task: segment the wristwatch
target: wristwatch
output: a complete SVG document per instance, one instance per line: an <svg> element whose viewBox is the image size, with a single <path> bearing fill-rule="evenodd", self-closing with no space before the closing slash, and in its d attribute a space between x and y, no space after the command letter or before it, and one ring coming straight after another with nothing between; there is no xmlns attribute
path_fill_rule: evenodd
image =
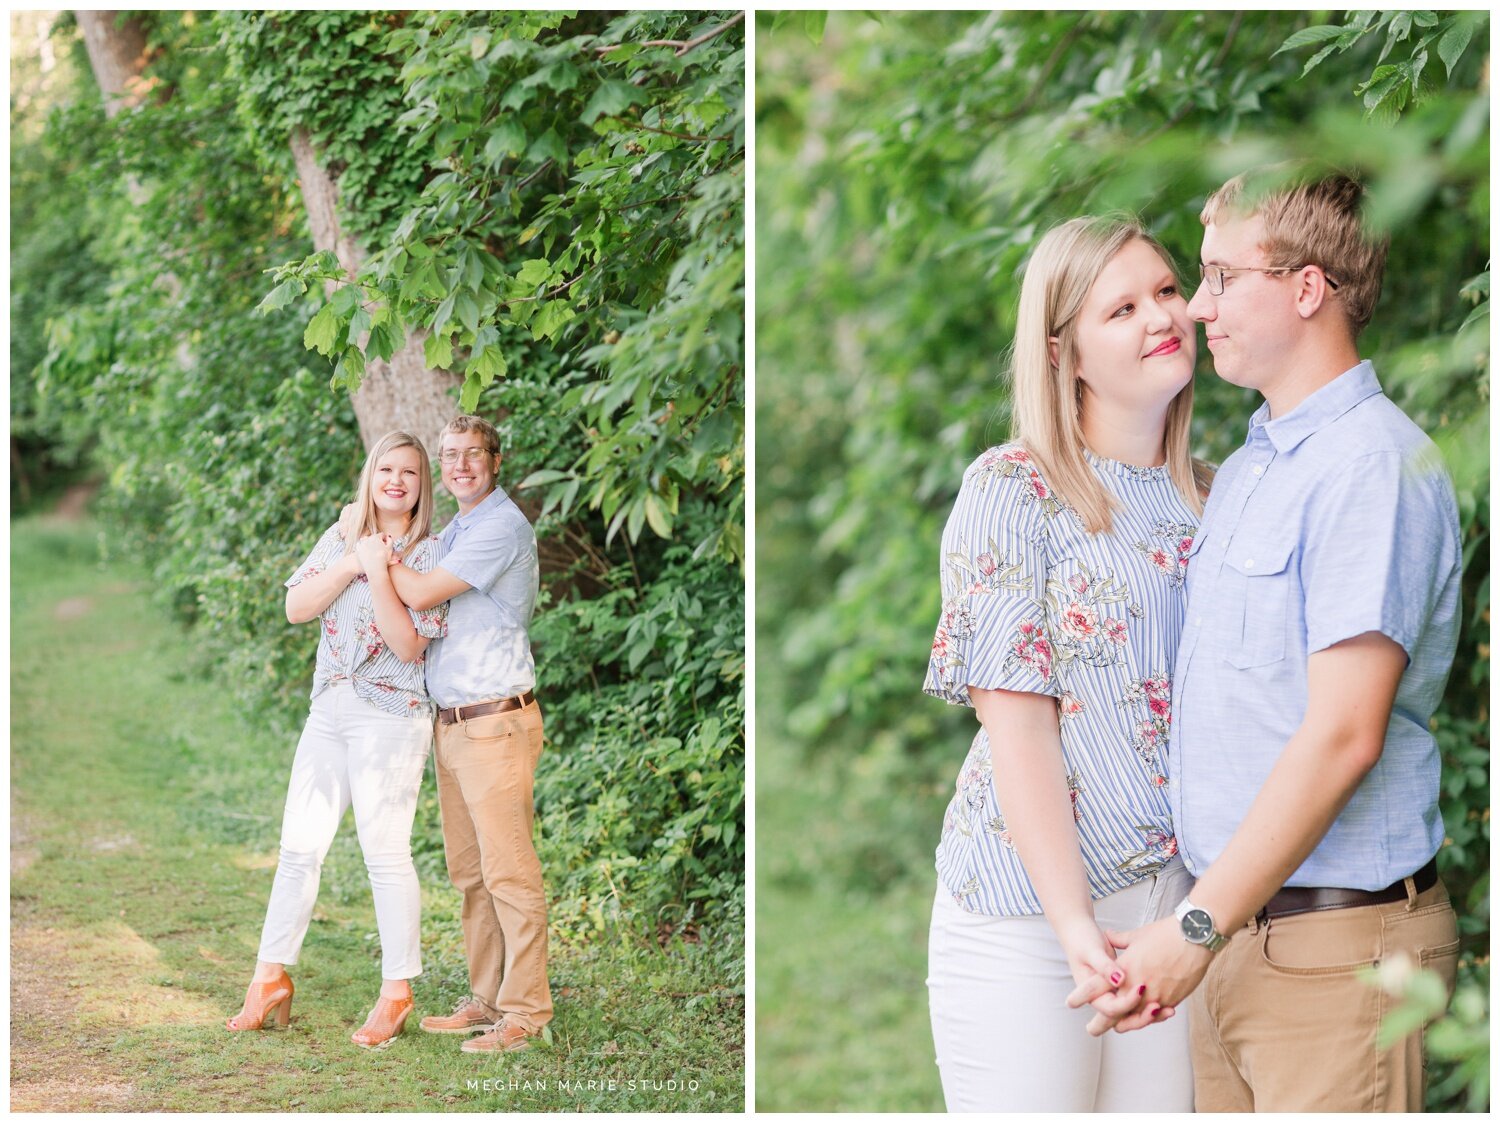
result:
<svg viewBox="0 0 1500 1123"><path fill-rule="evenodd" d="M1217 930L1212 916L1208 911L1194 904L1185 897L1176 908L1175 915L1179 921L1182 935L1187 942L1205 947L1210 952L1217 952L1229 942L1227 938Z"/></svg>

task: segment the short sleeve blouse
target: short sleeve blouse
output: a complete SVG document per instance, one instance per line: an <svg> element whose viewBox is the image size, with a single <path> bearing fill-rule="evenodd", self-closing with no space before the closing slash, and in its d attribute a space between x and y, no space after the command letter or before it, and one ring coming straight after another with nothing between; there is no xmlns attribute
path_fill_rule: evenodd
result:
<svg viewBox="0 0 1500 1123"><path fill-rule="evenodd" d="M1095 900L1124 888L1163 867L1177 851L1166 793L1173 661L1185 617L1184 574L1197 522L1164 468L1143 468L1087 455L1096 476L1119 501L1110 532L1087 534L1075 513L1056 497L1022 446L990 448L968 468L941 542L943 604L923 690L955 704L970 705L969 687L1047 694L1058 700L1061 745L1090 891ZM973 741L945 816L936 860L940 879L962 908L988 915L1036 915L1042 907L1016 853L997 794L988 736L981 726Z"/></svg>
<svg viewBox="0 0 1500 1123"><path fill-rule="evenodd" d="M404 662L387 646L377 627L368 577L360 573L320 615L320 633L311 698L315 698L334 683L350 681L358 697L387 713L431 719L433 707L425 686L425 652L411 663ZM336 523L325 532L315 547L284 585L289 588L322 572L348 552ZM416 632L430 640L446 635L447 602L422 612L408 608ZM429 535L404 562L417 572L429 572L438 562L438 538ZM405 549L406 539L397 539L396 550Z"/></svg>

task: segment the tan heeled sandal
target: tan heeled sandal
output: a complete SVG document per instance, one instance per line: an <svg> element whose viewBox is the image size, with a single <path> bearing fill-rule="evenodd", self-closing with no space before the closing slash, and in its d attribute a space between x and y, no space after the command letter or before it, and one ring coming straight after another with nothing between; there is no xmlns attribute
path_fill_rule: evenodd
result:
<svg viewBox="0 0 1500 1123"><path fill-rule="evenodd" d="M252 982L248 988L242 1011L226 1020L226 1028L231 1031L264 1030L274 1015L274 1025L285 1028L288 1024L294 988L291 980L284 970L278 978L267 982Z"/></svg>
<svg viewBox="0 0 1500 1123"><path fill-rule="evenodd" d="M414 1008L414 1000L410 997L395 999L381 996L367 1018L365 1024L351 1036L351 1041L362 1048L369 1049L383 1048L401 1034L407 1019Z"/></svg>

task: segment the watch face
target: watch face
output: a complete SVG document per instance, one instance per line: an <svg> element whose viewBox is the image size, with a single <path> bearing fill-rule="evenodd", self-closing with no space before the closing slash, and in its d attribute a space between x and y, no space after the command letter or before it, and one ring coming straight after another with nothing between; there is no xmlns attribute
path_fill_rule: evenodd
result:
<svg viewBox="0 0 1500 1123"><path fill-rule="evenodd" d="M1192 909L1185 913L1181 920L1181 927L1185 938L1192 942L1199 943L1207 942L1213 931L1213 926L1211 918L1203 909Z"/></svg>

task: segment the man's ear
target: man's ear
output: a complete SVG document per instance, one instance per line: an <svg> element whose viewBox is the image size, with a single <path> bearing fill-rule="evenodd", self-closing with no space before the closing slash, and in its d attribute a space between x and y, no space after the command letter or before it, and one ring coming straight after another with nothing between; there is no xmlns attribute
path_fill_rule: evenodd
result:
<svg viewBox="0 0 1500 1123"><path fill-rule="evenodd" d="M1296 307L1299 314L1303 319L1311 319L1328 300L1331 290L1322 271L1316 266L1308 265L1292 276L1296 287Z"/></svg>

